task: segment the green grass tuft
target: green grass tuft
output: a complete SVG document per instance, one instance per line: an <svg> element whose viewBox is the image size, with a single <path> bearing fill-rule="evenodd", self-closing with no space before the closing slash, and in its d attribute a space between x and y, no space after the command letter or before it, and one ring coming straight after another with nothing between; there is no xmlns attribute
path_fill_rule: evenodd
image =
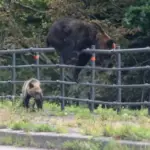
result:
<svg viewBox="0 0 150 150"><path fill-rule="evenodd" d="M64 111L61 111L60 106L56 104L52 103L44 102L44 108L42 111L38 111L34 112L28 111L19 105L21 101L17 100L13 103L7 100L7 101L0 102L0 128L10 128L14 130L23 130L27 132L29 131L40 132L53 132L60 133L77 132L86 135L90 135L94 137L106 136L107 137L113 137L117 139L139 140L150 141L150 128L149 130L150 123L150 119L147 109L135 110L122 109L119 115L115 110L111 109L104 109L99 106L98 109L94 110L94 113L91 113L88 108L82 106L78 107L74 106L66 106Z"/></svg>

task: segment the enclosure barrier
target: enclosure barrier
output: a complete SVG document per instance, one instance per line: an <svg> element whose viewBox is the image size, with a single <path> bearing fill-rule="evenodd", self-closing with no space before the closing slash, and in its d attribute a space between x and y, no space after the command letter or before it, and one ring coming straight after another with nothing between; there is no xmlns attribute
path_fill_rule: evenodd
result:
<svg viewBox="0 0 150 150"><path fill-rule="evenodd" d="M131 87L136 88L150 88L150 84L144 83L146 84L138 84L122 85L121 82L121 71L134 70L145 70L150 69L150 66L146 66L128 67L121 67L121 54L124 53L133 53L146 52L150 52L150 48L148 47L144 48L132 49L120 49L120 47L111 50L95 49L95 45L94 47L93 45L91 49L87 49L84 51L91 51L92 53L92 57L94 58L96 54L96 53L107 54L117 54L117 63L116 67L111 68L101 67L96 67L95 64L95 60L91 61L91 66L87 66L81 67L72 65L68 65L62 64L62 61L60 57L60 64L39 64L39 59L36 59L36 64L24 65L16 65L16 54L21 53L19 54L24 53L33 52L39 55L39 53L49 52L53 52L56 50L53 48L37 48L19 49L9 50L11 49L5 50L0 50L0 55L5 54L12 54L12 65L2 66L0 66L0 69L12 69L12 80L4 81L0 81L0 84L9 84L7 83L13 84L13 90L12 95L6 95L0 96L2 100L5 98L12 100L16 98L20 98L22 96L17 96L16 93L16 84L23 84L24 81L17 81L16 78L16 68L27 68L32 67L37 69L37 77L41 82L46 84L50 83L52 84L56 84L60 83L61 86L60 91L60 96L44 96L44 98L61 100L61 110L64 110L65 106L65 100L70 100L86 102L92 103L90 108L91 112L94 110L94 103L100 104L104 104L108 105L117 106L117 112L120 112L120 106L131 106L140 105L147 106L148 108L148 113L150 116L150 103L149 101L139 102L123 102L121 101L122 97L121 92L122 88L127 88ZM84 83L79 83L67 81L65 81L64 68L77 68L90 69L92 70L91 79L91 83L88 82ZM76 84L83 85L87 85L91 87L89 99L82 99L69 97L65 97L65 86L66 84L71 85ZM113 102L107 102L96 100L95 99L95 88L96 86L101 87L113 88L117 88L118 92L117 93L117 101ZM106 84L95 83L95 72L96 70L109 71L117 71L117 83L115 84L110 85ZM53 81L47 80L40 80L40 68L42 68L43 67L55 67L60 68L60 73L61 75L60 80Z"/></svg>

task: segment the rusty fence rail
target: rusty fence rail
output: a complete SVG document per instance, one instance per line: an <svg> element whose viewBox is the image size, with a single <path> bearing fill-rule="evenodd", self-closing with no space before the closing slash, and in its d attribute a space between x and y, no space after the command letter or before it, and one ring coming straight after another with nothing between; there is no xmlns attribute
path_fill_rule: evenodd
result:
<svg viewBox="0 0 150 150"><path fill-rule="evenodd" d="M21 97L16 95L16 84L21 84L25 81L18 81L16 78L16 69L19 68L27 68L31 67L36 68L37 72L36 74L37 78L42 82L40 83L50 84L48 83L55 84L60 84L60 95L58 96L44 96L45 98L52 99L57 99L61 100L61 110L65 110L65 100L70 100L86 102L92 103L90 108L91 112L94 110L94 103L100 104L113 105L117 106L117 110L119 113L120 109L120 106L132 105L143 105L148 107L148 111L150 115L150 102L146 101L142 102L122 102L122 88L150 88L150 84L144 83L146 84L136 84L122 85L121 80L121 72L126 70L146 70L150 69L150 66L146 66L126 67L121 68L121 54L124 53L135 53L146 52L150 52L150 48L148 47L144 48L132 49L120 49L120 47L117 47L117 49L108 50L96 49L93 45L91 49L87 49L84 51L91 51L94 58L97 53L106 54L116 54L117 56L117 61L116 67L111 68L101 67L96 67L95 65L95 61L91 61L91 66L86 66L82 67L71 65L63 65L61 59L60 60L60 64L39 64L39 59L36 60L36 64L24 65L16 65L16 54L18 54L32 52L36 53L38 56L42 51L42 53L49 52L55 52L55 48L36 48L20 49L16 49L0 50L0 55L7 54L12 54L12 65L2 66L1 64L0 69L12 69L12 80L2 81L0 81L0 84L13 84L12 95L6 95L0 96L0 100L1 99L7 98L12 100L17 97ZM65 85L73 85L78 83L75 82L65 81L65 77L64 70L66 68L79 68L88 69L92 70L91 78L91 82L81 83L83 82L77 84L81 85L86 85L90 86L90 94L89 99L83 99L68 97L65 96ZM108 102L100 101L95 99L95 87L117 88L117 101L113 102ZM117 71L117 83L115 84L110 85L106 84L95 83L95 74L96 70L109 71ZM42 67L53 67L60 68L60 80L53 81L47 80L40 80L40 68L44 68Z"/></svg>

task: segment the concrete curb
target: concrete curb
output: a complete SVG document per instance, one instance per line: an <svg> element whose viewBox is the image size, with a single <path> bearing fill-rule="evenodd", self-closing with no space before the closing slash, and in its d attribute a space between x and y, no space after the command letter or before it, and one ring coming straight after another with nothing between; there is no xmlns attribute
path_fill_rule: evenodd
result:
<svg viewBox="0 0 150 150"><path fill-rule="evenodd" d="M26 141L27 146L39 147L44 148L60 148L64 142L69 141L69 142L77 140L82 141L80 140L86 141L93 140L99 142L100 142L104 145L105 145L112 140L114 140L113 138L109 137L92 138L92 136L85 136L78 134L60 134L56 133L38 132L31 132L17 131L9 129L0 129L0 144L7 144L7 143L3 141L7 139L7 138L11 138L12 142L13 143L14 143L18 140L19 141ZM142 142L123 140L116 140L116 142L136 149L137 150L146 149L144 150L150 149L150 142ZM9 143L8 144L12 144L10 143Z"/></svg>

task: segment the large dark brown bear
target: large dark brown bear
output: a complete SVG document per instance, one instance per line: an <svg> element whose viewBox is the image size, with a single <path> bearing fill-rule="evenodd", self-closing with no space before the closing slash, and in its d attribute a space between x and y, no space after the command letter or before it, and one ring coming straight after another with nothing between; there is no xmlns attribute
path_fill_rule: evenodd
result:
<svg viewBox="0 0 150 150"><path fill-rule="evenodd" d="M83 50L87 48L91 48L92 45L95 45L97 49L112 49L114 45L115 42L108 36L97 22L87 22L80 20L72 18L61 18L53 23L49 30L46 41L48 47L54 47L58 53L62 56L63 62L65 64L74 63L72 62L73 58L77 58L76 65L77 66L85 66L88 62L92 56L91 52L83 52ZM76 81L78 80L78 76L81 70L81 69L77 68L79 69L75 69L74 76L74 80Z"/></svg>
<svg viewBox="0 0 150 150"><path fill-rule="evenodd" d="M28 109L29 107L29 101L31 97L34 98L34 102L32 106L33 111L34 109L35 104L36 104L38 109L42 109L43 103L43 94L42 90L40 86L40 81L34 78L32 78L24 82L22 89L22 96L23 102L23 106Z"/></svg>

